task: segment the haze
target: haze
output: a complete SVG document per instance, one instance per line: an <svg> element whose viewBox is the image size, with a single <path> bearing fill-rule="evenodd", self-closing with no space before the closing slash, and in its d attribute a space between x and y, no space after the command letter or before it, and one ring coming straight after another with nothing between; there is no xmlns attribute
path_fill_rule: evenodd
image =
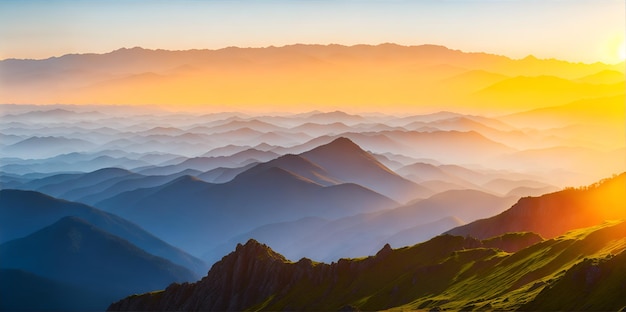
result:
<svg viewBox="0 0 626 312"><path fill-rule="evenodd" d="M79 0L0 0L0 295L0 311L285 311L451 310L456 311L625 311L626 247L626 91L623 0L268 0Z"/></svg>

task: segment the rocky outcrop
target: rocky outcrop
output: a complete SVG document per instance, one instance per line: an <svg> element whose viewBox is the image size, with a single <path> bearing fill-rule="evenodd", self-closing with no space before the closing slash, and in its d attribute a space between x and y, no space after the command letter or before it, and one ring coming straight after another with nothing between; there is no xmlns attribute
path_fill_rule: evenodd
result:
<svg viewBox="0 0 626 312"><path fill-rule="evenodd" d="M307 269L312 267L311 261L303 260L296 264L291 264L282 256L274 252L268 247L251 239L244 245L239 244L234 252L226 256L212 267L207 276L195 283L172 284L163 291L137 296L132 296L110 306L109 310L232 310L242 310L257 303L261 300L288 286L290 281L306 275Z"/></svg>
<svg viewBox="0 0 626 312"><path fill-rule="evenodd" d="M375 256L359 259L341 259L330 264L317 263L308 259L292 262L252 239L214 265L205 278L193 284L173 284L163 291L128 297L110 306L109 311L150 311L211 310L326 311L385 310L394 308L409 310L515 310L521 307L530 310L585 310L589 307L594 309L619 310L622 305L624 288L624 260L626 221L612 221L551 240L543 240L511 254L501 249L517 249L539 237L531 233L514 233L483 242L471 237L441 235L418 245L395 249L386 244ZM526 297L520 301L519 293Z"/></svg>
<svg viewBox="0 0 626 312"><path fill-rule="evenodd" d="M275 303L295 290L301 285L323 285L325 293L316 294L312 302L300 302L296 305L286 305L287 309L314 309L317 301L332 295L332 289L344 283L351 283L356 280L360 273L374 266L386 266L386 259L395 256L395 251L387 244L374 256L356 260L342 259L330 264L318 263L306 258L292 263L265 245L251 239L244 245L239 244L234 251L213 266L206 277L195 283L172 284L163 291L131 296L112 304L107 310L112 311L167 311L190 310L215 311L238 311L256 307L261 308L270 302ZM446 246L438 251L446 255L457 249L480 247L480 242L472 238L455 237L447 235L436 239L435 245ZM437 252L433 251L434 260L440 256ZM339 311L346 304L334 308Z"/></svg>

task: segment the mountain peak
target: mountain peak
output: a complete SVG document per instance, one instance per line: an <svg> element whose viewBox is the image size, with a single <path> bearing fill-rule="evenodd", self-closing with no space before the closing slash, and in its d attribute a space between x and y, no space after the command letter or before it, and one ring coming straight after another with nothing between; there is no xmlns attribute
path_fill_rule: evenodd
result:
<svg viewBox="0 0 626 312"><path fill-rule="evenodd" d="M357 151L362 153L366 153L361 147L348 138L344 137L340 137L327 144L319 146L317 149L325 149L332 150L338 152L353 151Z"/></svg>
<svg viewBox="0 0 626 312"><path fill-rule="evenodd" d="M236 247L235 252L241 251L245 249L270 249L270 247L257 241L257 240L251 238L244 244L238 243Z"/></svg>
<svg viewBox="0 0 626 312"><path fill-rule="evenodd" d="M254 239L250 239L244 244L238 243L234 252L229 255L239 258L239 257L243 257L247 259L266 260L278 260L284 262L289 262L286 258L272 250L269 246L261 243Z"/></svg>
<svg viewBox="0 0 626 312"><path fill-rule="evenodd" d="M333 178L344 183L355 183L375 191L396 201L405 202L419 196L430 192L429 190L405 179L401 177L378 161L373 155L366 151L349 139L344 137L339 137L331 142L317 147L299 155L324 169L326 172L331 173Z"/></svg>
<svg viewBox="0 0 626 312"><path fill-rule="evenodd" d="M381 250L380 250L376 253L376 257L379 258L385 257L393 252L393 250L390 245L389 243L386 243Z"/></svg>
<svg viewBox="0 0 626 312"><path fill-rule="evenodd" d="M312 161L319 164L320 158L328 158L329 161L336 162L340 158L354 160L355 157L368 159L378 165L378 163L372 155L364 150L358 145L348 138L344 137L339 137L328 143L317 147L299 155Z"/></svg>

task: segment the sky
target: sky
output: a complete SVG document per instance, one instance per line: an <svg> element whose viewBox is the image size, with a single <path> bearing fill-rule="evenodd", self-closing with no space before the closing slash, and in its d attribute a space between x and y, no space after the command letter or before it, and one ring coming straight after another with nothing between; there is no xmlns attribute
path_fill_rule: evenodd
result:
<svg viewBox="0 0 626 312"><path fill-rule="evenodd" d="M281 46L298 43L325 44L378 44L388 42L404 45L436 44L468 52L485 52L519 58L531 55L541 58L554 58L577 62L593 62L618 63L625 57L624 42L626 24L625 1L621 0L268 0L72 0L0 0L0 59L15 58L40 59L72 53L105 53L124 47L176 50L197 49L217 49L230 46L247 47Z"/></svg>

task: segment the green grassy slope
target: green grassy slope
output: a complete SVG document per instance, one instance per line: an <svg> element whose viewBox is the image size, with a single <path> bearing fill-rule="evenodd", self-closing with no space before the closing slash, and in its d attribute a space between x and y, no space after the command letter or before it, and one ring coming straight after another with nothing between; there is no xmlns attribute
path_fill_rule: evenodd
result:
<svg viewBox="0 0 626 312"><path fill-rule="evenodd" d="M393 250L387 246L374 256L360 259L341 259L336 263L326 264L303 260L293 263L274 253L267 246L251 241L218 262L203 280L194 284L172 285L162 292L129 297L111 306L110 310L132 310L221 309L272 310L385 310L389 309L410 310L450 309L454 310L589 309L617 310L626 305L626 296L608 295L623 288L626 274L622 260L626 254L626 220L606 222L597 226L576 230L549 240L542 240L513 253L494 248L485 248L495 242L507 244L519 242L522 237L535 237L535 234L519 233L483 241L468 237L443 235L413 246ZM601 272L597 275L595 270L587 268L599 262ZM244 306L231 306L235 297L237 302L247 302ZM592 287L585 283L590 277L593 283L603 287Z"/></svg>
<svg viewBox="0 0 626 312"><path fill-rule="evenodd" d="M622 258L626 247L626 222L614 222L587 229L572 232L557 238L541 242L513 254L494 249L479 247L477 243L466 237L442 236L425 243L408 248L395 250L384 257L362 260L346 261L343 265L344 269L320 283L312 280L303 280L284 296L268 298L269 302L251 309L280 310L292 308L312 310L337 310L343 307L354 307L364 310L377 310L394 308L407 309L428 309L437 308L458 310L489 309L517 309L532 301L534 306L528 305L531 309L543 307L542 299L548 302L552 299L547 295L535 298L545 287L570 284L563 280L572 268L594 259L603 259L618 252ZM559 291L564 298L563 305L544 306L555 309L582 309L586 303L572 304L567 291ZM603 301L598 307L611 309L620 308L626 299L617 297L611 302ZM377 262L361 271L353 269L373 260ZM602 291L598 291L597 298L603 297ZM624 279L626 275L622 273L617 279Z"/></svg>

